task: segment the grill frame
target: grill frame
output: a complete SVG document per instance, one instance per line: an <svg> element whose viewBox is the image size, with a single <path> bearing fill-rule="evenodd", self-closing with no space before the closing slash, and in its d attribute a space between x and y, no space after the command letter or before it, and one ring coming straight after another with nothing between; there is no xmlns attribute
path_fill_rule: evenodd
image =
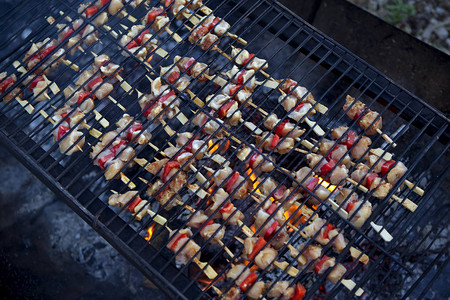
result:
<svg viewBox="0 0 450 300"><path fill-rule="evenodd" d="M19 159L23 161L26 166L42 180L56 193L64 199L72 209L116 248L139 269L148 277L153 279L155 275L157 283L168 287L173 296L180 296L180 288L176 288L170 284L166 284L160 274L140 257L136 257L135 253L131 247L105 226L98 220L98 216L90 212L71 194L63 190L61 184L55 181L53 175L41 168L37 164L38 160L35 159L10 139L11 133L16 131L21 132L19 127L14 128L10 127L9 134L2 121L2 125L1 136L1 140ZM448 125L448 121L442 114L419 99L414 97L406 91L399 87L368 65L363 62L344 48L338 45L330 39L307 24L296 16L296 20L313 32L313 36L321 39L333 45L333 49L337 49L343 52L369 72L368 77L376 84L368 86L375 88L371 92L376 96L387 90L387 88L378 88L377 85L382 86L389 85L398 90L402 97L390 97L390 100L387 93L384 100L389 103L389 108L402 107L393 104L401 104L403 97L411 99L407 102L416 101L425 107L438 118L442 118ZM447 132L441 135L444 131L442 126L436 125L435 127L440 128L440 132L430 128L430 133L437 135L442 143L446 144L448 141L448 136ZM405 113L404 116L414 124L422 126L424 115L420 114L419 119L412 117ZM26 136L21 136L19 140L22 145L33 143ZM282 5L277 2L267 1L261 1L276 7L277 5L281 9L285 9ZM109 207L105 207L101 214L108 212L115 214ZM310 51L302 47L303 50L314 55L317 51ZM356 78L349 77L349 80L359 82ZM195 285L190 284L190 289L196 289ZM121 218L115 218L114 221L121 221ZM400 111L405 112L406 105ZM376 82L380 77L383 82ZM48 164L53 164L58 161L53 161ZM48 155L46 160L51 159ZM380 205L382 210L384 205ZM289 13L287 10L283 13ZM330 67L335 64L329 64ZM328 63L325 59L323 62ZM321 57L318 61L322 61ZM33 149L37 145L33 145Z"/></svg>

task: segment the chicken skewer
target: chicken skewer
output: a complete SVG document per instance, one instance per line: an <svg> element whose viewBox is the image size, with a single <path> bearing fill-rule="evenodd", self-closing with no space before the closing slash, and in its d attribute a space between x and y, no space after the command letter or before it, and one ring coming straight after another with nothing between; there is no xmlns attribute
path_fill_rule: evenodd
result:
<svg viewBox="0 0 450 300"><path fill-rule="evenodd" d="M254 262L260 269L265 269L272 264L283 270L287 269L287 273L291 276L296 277L300 271L286 262L282 263L275 260L277 255L277 250L265 245L268 243L262 238L256 238L252 236L248 236L244 241L239 238L235 238L239 241L244 244L244 258L250 261L254 260ZM336 284L339 280L351 291L356 284L352 280L346 279L341 279L347 270L347 269L340 264L339 263L333 273L332 271L327 278L327 279ZM329 264L325 266L322 264L330 257L324 256L324 259L315 266L315 273L319 275L323 274L329 267L334 267L334 260ZM291 251L291 256L298 257L298 261L305 265L307 261L304 255L300 256L300 252L290 244L287 244ZM354 293L358 296L361 296L365 292L361 289L359 289ZM297 250L296 254L291 248ZM305 250L305 254L309 253Z"/></svg>
<svg viewBox="0 0 450 300"><path fill-rule="evenodd" d="M382 118L378 113L367 108L365 104L358 100L356 101L352 96L346 95L346 102L343 107L344 112L346 112L347 116L353 120L358 120L358 125L365 129L368 135L372 135L377 133L381 135L384 139L394 147L396 147L396 145L390 137L381 131L382 125Z"/></svg>
<svg viewBox="0 0 450 300"><path fill-rule="evenodd" d="M302 245L297 249L293 245L289 244L288 246L290 251L291 256L297 258L298 263L303 266L307 265L312 264L311 270L318 275L324 274L328 268L333 268L326 278L327 280L336 285L339 281L350 290L353 290L356 285L352 280L346 279L343 278L348 269L340 263L335 264L335 258L322 255L322 247L312 244L308 246ZM359 288L355 291L355 295L359 297L364 293L364 289Z"/></svg>
<svg viewBox="0 0 450 300"><path fill-rule="evenodd" d="M196 43L200 40L200 46L204 51L209 49L217 51L223 55L231 61L233 58L226 54L221 50L214 45L218 40L210 38L211 34L208 34L204 36L197 30L197 31L194 30L190 37L194 36L195 38L190 39L190 43ZM254 64L256 65L250 68L260 70L260 72L263 72L262 68L266 64L264 60L256 60L254 56L241 61L242 63L249 64ZM320 136L324 134L323 130L318 127L317 123L308 119L306 116L304 119L302 115L303 111L298 114L296 114L294 109L293 117L298 118L296 117L303 118L308 125L314 129L316 129L315 132ZM237 58L239 54L240 50L232 49L232 56ZM285 96L282 95L280 101L284 102ZM262 74L267 74L268 78L272 78L265 72ZM185 25L191 32L193 30ZM234 54L233 51L238 51ZM302 108L298 106L299 110ZM197 37L200 36L201 40ZM205 42L202 40L205 39ZM291 109L295 107L289 108ZM302 109L305 110L306 108Z"/></svg>
<svg viewBox="0 0 450 300"><path fill-rule="evenodd" d="M291 299L302 300L307 291L300 282L296 282L295 287L290 287L291 283L287 281L278 281L271 289L272 283L260 281L257 281L258 275L254 269L247 266L243 263L242 263L232 265L230 269L226 273L226 278L233 280L233 287L229 288L223 298L227 300L236 299L240 296L240 292L245 293L245 296L252 300L260 299L262 295L266 292L268 297L279 299L287 300Z"/></svg>
<svg viewBox="0 0 450 300"><path fill-rule="evenodd" d="M220 36L224 35L232 38L237 40L237 41L245 46L247 42L238 36L229 32L230 25L224 20L218 17L211 13L207 14L209 17L202 17L198 18L197 14L192 14L185 9L186 3L179 1L169 1L171 2L164 1L160 1L164 5L167 10L168 7L173 15L178 15L177 17L178 19L187 18L192 24L197 25L200 23L204 26L211 30L213 29L214 33ZM186 8L194 10L198 8L203 9L201 8L205 7L201 1L194 1L189 4Z"/></svg>
<svg viewBox="0 0 450 300"><path fill-rule="evenodd" d="M377 166L372 170L383 175L388 174L385 179L392 184L395 185L402 176L406 173L407 169L405 165L401 162L395 162L392 158L392 154L381 149L371 149L369 155L365 157L371 167L376 164ZM367 152L368 146L371 142L369 137L362 137L351 152L352 156L357 159L361 158L363 154ZM420 196L424 196L424 191L413 183L406 179L404 181L407 187ZM349 128L342 126L332 130L332 137L336 139L341 138L345 131L346 133ZM344 136L344 143L348 146L352 146L357 135L352 131L348 131L348 137ZM363 146L359 147L360 143ZM382 160L379 160L380 156Z"/></svg>
<svg viewBox="0 0 450 300"><path fill-rule="evenodd" d="M381 180L376 173L368 174L369 168L363 165L361 167L357 167L356 173L352 173L352 179L348 175L348 171L344 164L350 164L351 160L347 152L347 147L344 145L337 145L329 154L331 147L328 145L324 146L324 142L318 146L321 153L329 153L326 158L319 154L307 154L307 159L311 167L319 170L326 175L332 170L334 169L333 173L335 172L339 172L336 176L335 183L339 183L344 179L356 186L362 191L366 193L370 191L374 190L373 196L381 199L385 198L392 188L392 184ZM386 175L388 172L392 172L390 178L394 185L401 176L400 174L405 172L405 168L403 164L397 164L398 172L395 168L391 168L395 162L386 162L383 164L385 167L382 176ZM411 211L414 212L417 207L417 205L408 198L403 199L393 194L391 198L400 203ZM360 183L365 183L369 188L366 187L361 184L359 185L353 178L358 178ZM335 167L337 161L341 161L340 166ZM372 159L378 160L376 157Z"/></svg>

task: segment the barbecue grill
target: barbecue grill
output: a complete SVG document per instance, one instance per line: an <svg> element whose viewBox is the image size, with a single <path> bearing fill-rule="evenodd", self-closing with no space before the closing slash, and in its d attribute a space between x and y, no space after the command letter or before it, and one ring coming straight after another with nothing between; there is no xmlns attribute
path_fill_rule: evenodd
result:
<svg viewBox="0 0 450 300"><path fill-rule="evenodd" d="M242 241L248 237L262 235L263 227L270 224L272 218L266 219L261 227L253 226L253 219L264 204L266 198L270 200L282 186L291 187L290 196L302 191L302 197L285 212L286 221L266 239L269 244L285 229L290 239L277 251L276 264L257 270L257 281L265 281L267 289L261 295L268 299L276 281L288 281L292 289L299 282L306 288L305 298L324 297L328 299L355 296L374 298L394 295L405 298L412 295L422 298L448 263L448 242L440 237L448 225L446 221L449 205L444 189L448 179L448 119L441 113L390 80L363 61L292 13L277 1L217 1L211 0L185 14L182 10L174 16L170 6L163 9L171 20L153 34L159 45L143 58L118 41L154 7L161 5L156 1L144 1L126 5L111 16L108 4L95 10L92 17L85 12L92 6L80 7L79 1L46 1L44 11L27 3L16 5L3 15L2 24L4 38L0 70L17 76L17 80L6 87L2 96L15 95L9 102L1 104L0 135L2 143L91 226L171 298L196 299L229 296L236 282L226 277L231 265L241 262ZM352 95L383 116L383 134L372 135L372 144L367 151L382 151L380 156L392 154L395 160L404 162L408 169L383 200L374 197L374 190L362 193L363 183L352 185L346 181L330 186L323 177L318 185L330 188L351 187L365 203L372 202L373 211L361 227L355 226L343 203L337 205L332 196L322 199L293 173L307 164L306 155L316 152L315 147L329 137L333 128L344 125L364 135L357 121L349 120L342 109L347 95ZM198 255L181 265L176 257L183 251L183 246L173 254L168 244L193 217L192 213L208 209L217 190L211 183L213 172L227 164L253 186L244 199L236 199L235 191L228 189L226 180L219 186L230 192L227 200L244 214L243 222L232 226L216 219L227 231L219 244L212 243L219 230L206 239L201 238L203 225L188 238L200 246ZM66 151L76 151L71 156L61 152L53 133L65 120L50 118L67 103L65 93L83 71L89 70L95 56L106 54L121 67L102 80L115 86L108 97L95 101L95 109L85 113L79 122L81 135ZM305 131L286 155L259 149L267 136L258 145L254 136L260 136L269 113L285 116L278 89L286 80L274 81L273 78L292 78L314 95L316 110L326 106L326 111L296 121ZM266 60L269 68L254 73L259 83L250 97L241 104L242 120L233 127L209 106L208 95L222 93L217 75L228 71L237 61L230 53L242 48ZM214 76L204 82L193 80L181 91L172 80L162 79L177 94L170 104L180 103L172 118L162 118L166 111L149 120L137 102L151 92L151 84L159 75L161 67L170 66L176 55L190 57L207 64ZM164 149L176 144L177 133L191 132L207 143L206 156L196 161L192 157L186 162L188 179L180 190L163 204L155 199L171 185L169 179L149 197L145 190L159 177L148 172L148 166L165 158ZM323 247L322 254L334 258L348 270L334 285L326 280L332 268L319 275L311 271L318 266L314 262L302 269L289 247L299 248L299 257L318 236L306 237L302 234L305 227L318 217L335 226L349 242L339 254L333 251L333 239ZM111 180L105 180L104 172L94 164L91 149L111 129L127 136L133 123L118 128L115 124L125 112L142 125L142 131L151 132L150 145L137 143L140 134L126 141L134 148L134 155ZM35 56L24 58L31 45L57 36L67 25L80 18L93 27L98 37L89 45L80 40L68 49L67 40L60 43L42 58L45 43L37 51L41 59L33 66L27 65ZM226 20L232 26L207 51L200 49L200 42L190 43L189 34L198 27L197 16L211 14ZM243 145L274 164L273 171L261 174L236 157ZM111 195L124 193L133 189L147 201L134 216L128 211L135 197L120 208L107 204ZM193 119L201 113L218 124L213 134L205 134L206 122L197 127ZM26 78L45 75L49 85L38 95L33 95L32 81ZM264 198L260 190L270 177L279 185ZM65 49L64 57L57 57L58 66L52 69L47 60L60 49ZM108 22L96 26L94 19L104 12L109 13ZM418 271L413 263L418 260L428 262L428 269ZM85 34L85 27L81 26L69 34ZM248 297L251 285L240 293ZM145 212L142 221L135 218L140 212ZM279 203L286 204L290 197L284 197ZM101 74L97 69L91 79ZM183 172L180 168L172 178ZM176 207L168 209L173 200ZM245 88L239 85L235 93ZM220 206L208 218L219 212ZM246 268L252 268L252 258ZM41 94L47 99L38 101ZM69 133L78 129L68 128ZM84 146L77 143L84 139ZM415 192L422 189L424 195Z"/></svg>

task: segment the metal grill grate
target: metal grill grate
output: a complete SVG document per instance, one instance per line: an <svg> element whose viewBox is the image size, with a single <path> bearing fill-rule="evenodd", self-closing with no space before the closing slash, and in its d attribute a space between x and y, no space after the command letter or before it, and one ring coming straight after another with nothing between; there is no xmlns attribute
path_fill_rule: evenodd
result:
<svg viewBox="0 0 450 300"><path fill-rule="evenodd" d="M49 56L62 48L66 49L65 61L51 72L43 59L5 90L4 97L18 87L23 102L13 101L0 107L0 139L37 175L60 196L87 222L172 298L196 299L207 298L227 293L234 283L224 279L232 261L239 259L243 246L234 237L247 238L243 231L251 227L254 217L264 203L255 187L244 200L236 200L232 191L229 199L245 216L240 226L230 226L220 220L227 231L221 246L213 246L195 230L192 238L200 245L202 267L192 257L187 264L175 266L175 254L167 248L169 228L176 233L190 221L189 208L204 211L211 202L211 195L201 200L185 184L179 194L184 203L168 211L155 199L170 184L170 180L151 197L145 197L154 215L137 222L127 210L131 201L119 209L108 206L108 197L115 191L120 194L135 188L143 198L149 182L154 182L157 178L144 169L150 163L164 158L160 152L176 142L177 135L170 132L190 132L212 142L207 151L221 154L246 180L251 180L256 172L235 157L243 144L267 160L275 158L275 169L267 174L259 174L259 188L272 177L281 185L292 186L291 195L301 190L305 193L295 211L312 211L295 230L291 226L300 220L295 212L276 231L289 230L289 245L312 244L319 234L305 239L300 233L310 221L319 216L337 227L349 241L344 250L334 254L331 242L323 247L323 254L334 257L347 268L346 278L354 279L356 287L350 292L340 284L323 285L331 269L319 276L299 267L287 244L278 250L276 260L300 269L296 276L290 276L288 270L275 267L258 270L258 280L269 282L287 280L292 288L299 281L307 288L306 298L321 295L331 299L337 295L354 294L360 286L370 298L390 294L397 286L387 284L393 280L409 280L409 285L397 293L400 298L412 294L431 268L417 275L411 262L420 253L425 256L431 248L437 253L430 266L444 265L448 258L446 244L437 246L436 242L447 225L444 218L430 220L438 212L445 216L448 211L448 201L439 206L439 196L448 180L448 119L429 105L416 98L337 44L273 1L210 1L203 4L231 24L229 31L249 42L247 46L226 35L221 36L217 47L228 55L234 47L245 49L267 60L269 67L266 71L274 78L293 78L310 91L318 102L328 108L325 114L316 113L311 119L318 125L307 126L305 116L295 123L306 130L289 153L281 155L272 151L262 151L254 140L258 130L250 131L245 121L263 130L267 118L259 109L286 117L286 112L277 100L280 94L276 89L260 86L240 105L243 121L235 126L220 121L213 135L204 134L206 122L199 127L192 123L200 111L213 120L219 119L219 113L198 104L206 101L207 95L222 93L223 87L216 87L214 80L198 82L204 71L183 90L176 89L176 82L165 81L176 94L173 104L177 101L181 103L173 118L162 123L158 119L147 120L138 102L151 90L149 79L158 77L160 68L170 65L175 55L190 57L207 64L216 76L229 70L237 59L229 60L212 46L207 52L188 42L189 28L195 28L193 16L174 21L170 8L165 10L171 21L155 35L159 42L158 48L144 58L148 63L129 53L118 41L135 23L139 23L156 1L139 4L134 8L128 4L109 19L105 26L94 26L99 40L87 46L82 39L73 46L71 55L65 43L58 44ZM306 141L317 144L330 137L331 129L343 125L350 125L350 129L361 132L357 122L348 120L342 109L347 94L352 95L383 116L383 132L388 133L397 147L385 142L381 135L372 136L372 148L380 147L395 154L395 160L404 162L408 170L399 183L391 189L386 199L376 199L371 192L359 195L373 204L373 212L360 229L342 215L343 203L336 208L326 199L321 199L306 187L306 179L297 180L292 173L307 164L305 152L309 154L314 151L304 147ZM112 100L107 98L95 102L95 110L84 114L83 121L92 130L82 129L85 144L82 150L68 156L60 152L52 134L54 128L45 115L51 116L67 102L62 91L75 81L81 72L88 70L94 59L91 53L108 54L111 61L123 67L102 80L113 82ZM55 38L58 31L56 25L80 18L77 1L49 1L45 12L26 4L16 6L2 18L3 34L8 35L3 44L1 71L20 74L12 62L21 61L33 42L43 41L47 37ZM133 158L146 158L145 166L127 164L120 170L125 178L107 181L90 157L91 147L97 144L99 136L92 136L92 132L104 133L116 129L115 123L124 113L122 106L134 120L141 120L143 130L151 131L153 147L136 144L138 137L133 137L129 143L135 148ZM60 90L44 101L39 101L29 93L30 82L24 83L28 75L44 75L58 84ZM190 160L186 163L195 166L188 171L189 184L197 183L198 190L208 191L208 183L196 182L200 172L209 182L208 168L218 169L220 165L210 159ZM426 191L422 197L407 188L397 189L406 178ZM382 225L394 238L385 243L369 222ZM12 25L33 10L39 11L31 24ZM405 208L406 198L419 205L413 214ZM143 238L151 225L154 229L150 243ZM256 77L261 83L270 84L271 80L256 72ZM213 268L218 276L211 280L203 274ZM195 10L200 16L212 13L203 7ZM371 259L367 265L357 262L365 254ZM353 248L363 251L353 259L349 258ZM267 298L274 284L268 284L263 296ZM387 199L396 194L403 205ZM93 19L82 17L85 24L95 25ZM222 139L212 138L221 131L227 132ZM219 187L226 189L231 173ZM31 33L20 41L19 36L30 29ZM109 10L106 6L99 9L95 16ZM126 135L131 127L131 123L121 129ZM325 131L324 136L315 135L319 127ZM50 16L55 18L53 25L44 19ZM421 235L427 224L432 229ZM160 218L167 220L167 225L161 226ZM83 25L72 34L82 33ZM313 211L310 202L318 203ZM91 78L102 74L97 70ZM265 196L274 197L275 190ZM429 286L419 291L425 294ZM288 203L287 196L280 205ZM225 247L233 252L231 258ZM271 243L275 235L266 239ZM270 218L263 222L269 226ZM34 57L30 55L25 65ZM262 229L255 229L256 236Z"/></svg>

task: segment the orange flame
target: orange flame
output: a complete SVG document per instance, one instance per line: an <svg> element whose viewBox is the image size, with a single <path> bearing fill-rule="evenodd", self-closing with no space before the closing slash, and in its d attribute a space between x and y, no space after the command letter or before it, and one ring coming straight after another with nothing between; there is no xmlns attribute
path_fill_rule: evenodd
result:
<svg viewBox="0 0 450 300"><path fill-rule="evenodd" d="M255 174L251 168L249 166L246 171L247 175L250 175L250 179L253 183L253 188L257 190L255 191L260 194L262 194L261 190L258 187L260 183L257 180L257 178ZM272 202L274 201L271 197Z"/></svg>
<svg viewBox="0 0 450 300"><path fill-rule="evenodd" d="M210 155L214 154L218 149L219 148L218 144L214 145L213 141L211 140L212 139L208 140L208 148L210 149L209 152Z"/></svg>
<svg viewBox="0 0 450 300"><path fill-rule="evenodd" d="M289 221L291 224L297 227L301 224L299 223L304 223L306 222L308 218L306 216L302 214L302 209L299 209L297 212L296 210L300 207L294 204L293 203L289 209L284 212L284 215L286 219L287 219L293 215L294 215Z"/></svg>
<svg viewBox="0 0 450 300"><path fill-rule="evenodd" d="M319 177L319 181L318 184L320 184L324 187L328 189L329 191L334 192L337 188L337 186L333 185L330 183L326 181L321 177L316 175L315 177Z"/></svg>
<svg viewBox="0 0 450 300"><path fill-rule="evenodd" d="M156 224L155 223L151 225L147 230L147 237L146 235L145 240L149 241L149 243L151 239L154 231L154 228Z"/></svg>
<svg viewBox="0 0 450 300"><path fill-rule="evenodd" d="M207 286L213 282L213 280L203 279L201 278L196 281L199 282L205 285L205 286L201 288L202 290L203 291L204 291L209 287ZM210 285L209 289L211 287Z"/></svg>

